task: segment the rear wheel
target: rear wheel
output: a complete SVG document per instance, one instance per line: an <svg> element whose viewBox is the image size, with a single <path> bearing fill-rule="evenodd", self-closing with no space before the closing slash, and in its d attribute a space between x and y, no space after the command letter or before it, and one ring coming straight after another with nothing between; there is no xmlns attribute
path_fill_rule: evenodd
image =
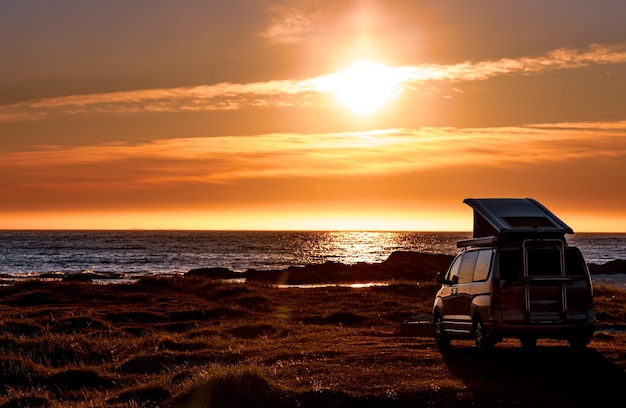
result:
<svg viewBox="0 0 626 408"><path fill-rule="evenodd" d="M474 327L475 343L478 348L482 350L487 350L491 349L495 346L495 342L493 338L489 336L483 323L480 317L477 317L474 323Z"/></svg>
<svg viewBox="0 0 626 408"><path fill-rule="evenodd" d="M435 339L437 347L441 349L449 347L451 340L445 332L441 316L439 313L435 313L434 318L434 327Z"/></svg>

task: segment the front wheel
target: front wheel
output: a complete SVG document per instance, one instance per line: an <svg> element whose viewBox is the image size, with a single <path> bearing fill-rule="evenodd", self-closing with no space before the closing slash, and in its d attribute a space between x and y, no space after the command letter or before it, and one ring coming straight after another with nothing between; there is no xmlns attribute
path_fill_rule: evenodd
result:
<svg viewBox="0 0 626 408"><path fill-rule="evenodd" d="M443 349L449 347L451 339L447 335L444 330L441 315L437 312L434 317L434 331L436 344L439 349Z"/></svg>
<svg viewBox="0 0 626 408"><path fill-rule="evenodd" d="M475 343L478 348L482 350L487 350L491 349L495 346L495 342L491 336L489 336L483 323L481 319L478 317L475 322L474 325Z"/></svg>

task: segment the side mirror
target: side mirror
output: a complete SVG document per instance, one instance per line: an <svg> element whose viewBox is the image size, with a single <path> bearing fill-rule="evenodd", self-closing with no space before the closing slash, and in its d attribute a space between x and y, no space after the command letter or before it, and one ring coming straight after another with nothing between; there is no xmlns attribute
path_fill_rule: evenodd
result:
<svg viewBox="0 0 626 408"><path fill-rule="evenodd" d="M436 283L441 284L447 284L448 282L445 278L445 274L438 272L436 276Z"/></svg>
<svg viewBox="0 0 626 408"><path fill-rule="evenodd" d="M445 278L445 274L440 272L438 272L436 276L436 283L441 284L449 285L458 283L458 277L457 275L453 276L451 280Z"/></svg>

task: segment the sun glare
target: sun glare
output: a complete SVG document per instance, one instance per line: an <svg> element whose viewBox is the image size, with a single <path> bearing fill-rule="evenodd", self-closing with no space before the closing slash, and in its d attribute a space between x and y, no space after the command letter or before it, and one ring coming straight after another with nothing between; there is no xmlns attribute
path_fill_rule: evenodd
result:
<svg viewBox="0 0 626 408"><path fill-rule="evenodd" d="M356 113L364 115L375 111L396 97L401 92L400 85L404 79L400 72L392 68L382 64L371 62L356 62L341 72L316 79L316 87L321 91L334 93L345 106Z"/></svg>

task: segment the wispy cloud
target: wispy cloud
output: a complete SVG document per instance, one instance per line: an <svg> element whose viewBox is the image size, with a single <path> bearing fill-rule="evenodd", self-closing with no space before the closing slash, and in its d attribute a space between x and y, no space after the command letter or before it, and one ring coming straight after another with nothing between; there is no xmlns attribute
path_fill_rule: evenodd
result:
<svg viewBox="0 0 626 408"><path fill-rule="evenodd" d="M301 2L286 1L282 2L275 2L269 7L268 11L271 16L271 21L269 26L260 34L271 42L289 44L297 43L313 34L322 21L326 20L334 14L326 12L317 2L308 4L302 4Z"/></svg>
<svg viewBox="0 0 626 408"><path fill-rule="evenodd" d="M338 74L332 73L320 77L298 80L281 80L242 84L224 83L186 87L129 91L57 97L0 106L0 122L14 122L44 119L50 115L63 114L106 113L111 114L143 112L171 112L229 110L260 107L307 106L323 106L327 101L324 96L335 91L327 86ZM626 64L626 44L612 45L593 45L584 50L570 49L559 49L538 57L506 58L494 61L466 62L449 65L428 64L412 66L388 67L389 75L397 76L399 92L408 92L423 83L445 81L453 82L482 81L505 75L536 75L555 70L578 69L601 64Z"/></svg>

